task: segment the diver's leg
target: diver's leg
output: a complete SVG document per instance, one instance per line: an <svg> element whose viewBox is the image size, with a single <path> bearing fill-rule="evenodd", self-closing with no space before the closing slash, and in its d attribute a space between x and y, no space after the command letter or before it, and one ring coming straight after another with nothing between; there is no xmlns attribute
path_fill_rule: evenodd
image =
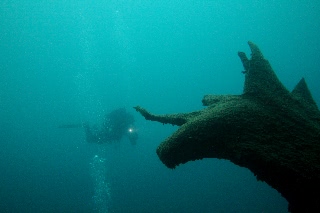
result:
<svg viewBox="0 0 320 213"><path fill-rule="evenodd" d="M129 140L132 145L136 145L138 139L138 135L137 132L133 131L134 132L129 132L128 131L127 136Z"/></svg>

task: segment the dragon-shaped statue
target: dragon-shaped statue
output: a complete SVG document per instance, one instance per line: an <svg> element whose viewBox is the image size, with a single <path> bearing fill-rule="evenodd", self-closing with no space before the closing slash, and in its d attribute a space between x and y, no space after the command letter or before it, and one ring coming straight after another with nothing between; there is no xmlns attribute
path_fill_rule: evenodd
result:
<svg viewBox="0 0 320 213"><path fill-rule="evenodd" d="M189 161L210 158L227 159L239 166L247 168L252 171L258 180L264 181L283 195L289 203L288 212L320 212L320 113L303 77L292 92L288 91L278 79L269 62L265 59L257 46L253 42L248 42L252 53L250 60L243 51L238 53L244 67L245 80L243 95L205 95L201 103L208 107L202 110L189 113L158 115L152 114L140 106L134 107L145 119L179 126L181 127L157 147L157 153L161 161L169 168L174 168L178 165Z"/></svg>

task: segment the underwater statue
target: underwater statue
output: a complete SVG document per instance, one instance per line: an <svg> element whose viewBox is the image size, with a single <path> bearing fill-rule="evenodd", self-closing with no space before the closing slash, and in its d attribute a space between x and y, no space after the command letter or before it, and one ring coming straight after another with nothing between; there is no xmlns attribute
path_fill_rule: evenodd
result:
<svg viewBox="0 0 320 213"><path fill-rule="evenodd" d="M249 60L244 52L238 53L244 67L245 82L242 95L205 95L201 103L208 107L202 110L188 113L157 115L150 113L140 106L134 107L146 120L181 126L180 128L158 146L156 152L160 159L167 167L172 169L181 164L205 158L227 159L239 166L247 168L252 171L258 180L264 181L283 195L289 203L288 212L320 212L320 113L316 104L312 97L304 79L301 79L292 92L288 91L279 80L268 62L254 43L248 41L252 54Z"/></svg>

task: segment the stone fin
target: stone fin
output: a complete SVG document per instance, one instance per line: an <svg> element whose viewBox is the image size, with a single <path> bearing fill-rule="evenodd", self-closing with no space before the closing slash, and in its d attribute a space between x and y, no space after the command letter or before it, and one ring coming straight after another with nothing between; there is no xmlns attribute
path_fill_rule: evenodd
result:
<svg viewBox="0 0 320 213"><path fill-rule="evenodd" d="M296 85L291 94L296 99L301 103L311 110L319 111L315 101L314 100L304 78L302 78L297 85Z"/></svg>
<svg viewBox="0 0 320 213"><path fill-rule="evenodd" d="M252 53L250 61L247 57L244 52L239 52L238 55L241 60L245 70L245 75L244 94L264 98L273 98L280 99L286 96L290 96L289 92L283 85L279 80L276 75L268 61L264 59L263 55L257 45L249 41L248 43Z"/></svg>

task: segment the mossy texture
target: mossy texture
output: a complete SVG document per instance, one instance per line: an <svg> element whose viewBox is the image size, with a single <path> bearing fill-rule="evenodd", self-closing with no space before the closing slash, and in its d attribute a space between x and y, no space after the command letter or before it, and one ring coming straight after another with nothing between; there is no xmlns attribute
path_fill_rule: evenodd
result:
<svg viewBox="0 0 320 213"><path fill-rule="evenodd" d="M161 161L169 168L174 168L181 163L206 158L216 158L229 160L237 165L250 169L256 176L258 180L264 181L277 190L289 201L289 212L320 212L320 113L303 78L292 92L288 91L279 80L268 61L263 56L258 47L253 42L248 42L252 53L249 60L244 52L237 53L244 67L245 81L243 95L206 95L202 101L207 108L196 112L166 115L155 115L138 106L134 108L148 120L171 124L180 126L180 128L158 146L157 153Z"/></svg>

